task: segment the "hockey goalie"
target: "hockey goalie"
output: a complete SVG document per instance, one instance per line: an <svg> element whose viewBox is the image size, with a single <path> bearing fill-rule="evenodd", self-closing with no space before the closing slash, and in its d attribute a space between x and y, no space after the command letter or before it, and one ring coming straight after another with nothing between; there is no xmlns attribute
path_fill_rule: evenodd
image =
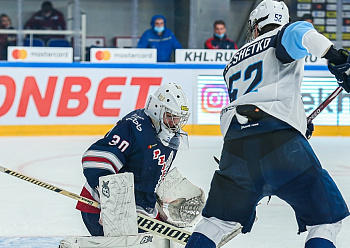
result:
<svg viewBox="0 0 350 248"><path fill-rule="evenodd" d="M134 188L134 177L132 173L122 173L118 174L100 177L99 184L100 202L101 206L100 221L105 236L77 237L70 237L65 239L60 242L60 248L95 248L99 247L110 248L114 247L143 248L159 248L184 247L180 245L172 243L167 238L138 230L137 219L137 212L145 214L137 208L135 203ZM178 227L190 227L194 225L200 217L201 212L204 206L205 196L202 189L194 185L188 180L181 175L175 166L167 175L156 190L157 199L156 208L159 213L158 219Z"/></svg>
<svg viewBox="0 0 350 248"><path fill-rule="evenodd" d="M81 211L83 221L92 237L69 238L62 241L60 247L169 247L169 241L152 235L148 233L140 233L137 222L137 215L142 214L151 218L163 221L179 227L186 227L194 224L199 217L204 204L204 196L203 191L191 183L175 169L170 170L178 150L184 147L188 147L187 133L182 129L189 118L189 101L180 86L174 83L169 83L160 86L154 95L150 95L144 109L137 109L126 115L101 139L92 144L83 155L82 162L84 175L87 181L81 193L83 197L100 202L101 210L80 202L77 205L77 209Z"/></svg>

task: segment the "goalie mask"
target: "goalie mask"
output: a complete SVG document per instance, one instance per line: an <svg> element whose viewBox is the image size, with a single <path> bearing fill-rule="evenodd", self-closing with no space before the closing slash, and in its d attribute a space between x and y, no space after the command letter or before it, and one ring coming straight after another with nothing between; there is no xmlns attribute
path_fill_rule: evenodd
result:
<svg viewBox="0 0 350 248"><path fill-rule="evenodd" d="M256 24L259 34L263 27L269 24L277 24L282 26L288 23L290 19L289 15L289 11L287 5L283 1L263 0L250 14L248 22L248 26L247 35L248 41L251 41L255 39L254 35L254 31Z"/></svg>
<svg viewBox="0 0 350 248"><path fill-rule="evenodd" d="M176 149L184 149L188 148L188 144L187 133L182 130L187 122L190 115L188 107L189 103L187 98L180 86L173 83L169 83L159 87L154 95L150 95L147 101L145 109L146 114L150 116L156 129L158 139L166 146Z"/></svg>

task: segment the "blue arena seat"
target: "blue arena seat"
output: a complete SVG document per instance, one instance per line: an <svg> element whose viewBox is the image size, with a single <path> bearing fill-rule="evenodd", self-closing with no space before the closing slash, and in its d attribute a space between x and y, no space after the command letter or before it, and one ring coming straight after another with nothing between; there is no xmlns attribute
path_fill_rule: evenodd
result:
<svg viewBox="0 0 350 248"><path fill-rule="evenodd" d="M69 42L65 39L55 39L57 38L48 40L47 45L49 47L69 47L71 46Z"/></svg>
<svg viewBox="0 0 350 248"><path fill-rule="evenodd" d="M44 41L42 39L38 38L33 38L32 41L32 46L35 47L43 47L44 45ZM30 46L30 39L28 38L24 40L24 46Z"/></svg>

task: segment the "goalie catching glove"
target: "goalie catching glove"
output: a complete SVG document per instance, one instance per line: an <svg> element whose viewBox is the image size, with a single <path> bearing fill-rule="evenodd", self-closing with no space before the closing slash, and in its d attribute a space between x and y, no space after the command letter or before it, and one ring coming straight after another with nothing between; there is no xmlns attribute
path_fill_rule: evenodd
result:
<svg viewBox="0 0 350 248"><path fill-rule="evenodd" d="M337 50L333 48L333 45L328 51L324 57L325 58L329 60L328 63L328 68L331 73L335 76L337 80L339 85L348 93L350 92L350 77L349 79L350 71L350 64L349 53L347 50L341 49Z"/></svg>
<svg viewBox="0 0 350 248"><path fill-rule="evenodd" d="M156 192L158 200L156 205L162 219L167 222L178 227L189 227L194 225L197 221L201 215L201 212L204 207L205 201L205 195L203 190L193 184L185 178L178 172L177 168L173 168L167 175L157 189Z"/></svg>

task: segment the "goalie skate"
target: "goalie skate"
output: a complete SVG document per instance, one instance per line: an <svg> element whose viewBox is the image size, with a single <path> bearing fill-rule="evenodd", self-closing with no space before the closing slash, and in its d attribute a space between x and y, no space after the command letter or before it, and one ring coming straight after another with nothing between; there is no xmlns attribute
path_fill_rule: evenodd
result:
<svg viewBox="0 0 350 248"><path fill-rule="evenodd" d="M121 247L126 248L169 248L170 244L169 240L159 237L154 236L149 233L141 233L143 234L125 236L117 237L105 237L101 236L95 237L69 237L65 239L60 242L59 248L117 248Z"/></svg>

